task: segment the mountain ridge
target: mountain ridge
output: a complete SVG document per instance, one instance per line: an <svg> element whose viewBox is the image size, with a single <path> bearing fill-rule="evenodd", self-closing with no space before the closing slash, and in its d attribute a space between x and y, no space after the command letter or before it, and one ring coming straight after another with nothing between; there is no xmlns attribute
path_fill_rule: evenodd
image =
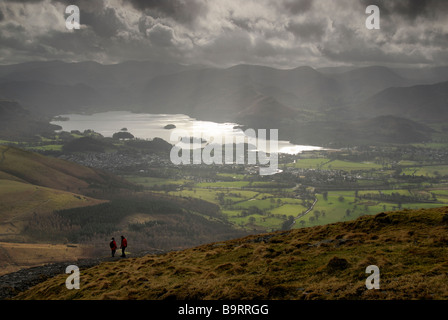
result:
<svg viewBox="0 0 448 320"><path fill-rule="evenodd" d="M328 122L331 129L331 122L336 120L346 127L355 126L358 119L392 115L425 124L446 120L446 96L443 92L448 76L448 68L402 70L380 66L316 70L308 66L301 66L291 69L278 69L266 66L241 64L226 68L199 66L185 66L176 64L132 61L111 65L88 62L72 63L55 61L7 66L0 66L0 96L18 101L34 114L53 116L67 113L116 111L125 109L132 112L185 114L202 120L234 122L259 129L270 122L284 132L284 140L291 140L296 138L291 128L284 129L285 123L292 128L308 121ZM326 130L319 134L324 144L332 143L339 135L336 129ZM260 104L259 95L266 97L263 110L271 109L271 112L254 112L254 105ZM372 135L364 142L369 143L384 143ZM297 110L297 116L291 116L287 109ZM314 135L311 130L301 136L309 137ZM350 139L337 141L337 143L350 143ZM277 107L284 111L275 114ZM427 84L436 80L444 80L433 84ZM276 121L271 122L272 112ZM312 143L309 139L301 144ZM409 136L419 137L411 132ZM385 142L395 143L394 139Z"/></svg>

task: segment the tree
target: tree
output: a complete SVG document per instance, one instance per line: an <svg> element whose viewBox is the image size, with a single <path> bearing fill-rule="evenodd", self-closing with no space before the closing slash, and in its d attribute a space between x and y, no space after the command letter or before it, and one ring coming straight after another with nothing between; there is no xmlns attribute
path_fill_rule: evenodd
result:
<svg viewBox="0 0 448 320"><path fill-rule="evenodd" d="M131 133L122 131L123 132L118 132L113 134L113 139L134 139L134 137Z"/></svg>
<svg viewBox="0 0 448 320"><path fill-rule="evenodd" d="M294 222L294 217L290 215L287 220L283 222L282 226L282 230L287 230Z"/></svg>

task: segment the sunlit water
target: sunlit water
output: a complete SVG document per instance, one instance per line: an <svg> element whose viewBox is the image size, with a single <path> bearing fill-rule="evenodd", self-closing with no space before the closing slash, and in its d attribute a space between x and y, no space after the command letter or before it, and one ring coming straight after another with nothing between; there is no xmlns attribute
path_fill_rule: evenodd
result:
<svg viewBox="0 0 448 320"><path fill-rule="evenodd" d="M89 129L101 134L105 137L110 137L124 128L136 138L145 139L152 139L156 137L160 138L174 145L179 140L171 140L171 134L175 131L179 132L182 130L187 131L190 137L201 138L205 136L212 137L221 137L223 142L229 139L243 135L243 130L233 128L239 124L231 123L218 123L210 121L201 121L182 114L146 114L134 113L123 111L116 111L112 112L105 112L88 115L72 114L61 115L61 117L70 119L66 121L53 121L50 123L61 126L63 131L67 131L78 130L82 132ZM278 153L296 154L305 151L322 149L322 147L301 145L294 145L287 141L278 140ZM257 149L269 152L270 141L259 139ZM164 127L170 123L177 127L173 129L165 129ZM221 142L221 138L217 139Z"/></svg>

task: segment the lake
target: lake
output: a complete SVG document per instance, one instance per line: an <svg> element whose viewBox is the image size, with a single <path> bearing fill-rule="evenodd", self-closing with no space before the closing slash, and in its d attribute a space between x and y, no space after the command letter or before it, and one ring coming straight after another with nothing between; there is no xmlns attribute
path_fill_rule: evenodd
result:
<svg viewBox="0 0 448 320"><path fill-rule="evenodd" d="M234 128L239 125L235 123L218 123L210 121L203 121L195 119L183 114L149 114L133 113L125 111L111 111L87 115L81 114L71 114L59 115L65 120L55 119L50 123L61 126L63 131L69 132L73 130L78 130L82 132L89 129L101 134L105 137L111 137L114 133L119 132L124 128L136 138L145 139L151 139L158 137L172 144L178 143L176 141L171 141L170 138L172 131L181 129L187 131L190 137L201 138L205 134L209 135L213 137L221 136L225 137L229 136L234 137L241 136L242 131ZM279 153L296 154L304 151L313 150L320 150L324 148L316 146L296 145L286 141L278 140L278 149ZM268 152L269 146L269 141L264 141L258 149ZM174 125L175 129L164 129L168 125ZM267 145L267 149L262 147Z"/></svg>

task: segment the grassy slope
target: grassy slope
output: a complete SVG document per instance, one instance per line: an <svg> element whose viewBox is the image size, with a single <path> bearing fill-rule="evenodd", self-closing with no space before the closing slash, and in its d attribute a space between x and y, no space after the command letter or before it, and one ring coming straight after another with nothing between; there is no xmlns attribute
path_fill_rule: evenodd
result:
<svg viewBox="0 0 448 320"><path fill-rule="evenodd" d="M10 180L0 180L0 240L14 240L27 241L23 234L19 236L24 225L36 215L40 215L50 213L55 210L67 209L76 207L94 205L104 202L104 200L99 200L84 196L68 192Z"/></svg>
<svg viewBox="0 0 448 320"><path fill-rule="evenodd" d="M48 244L26 243L18 243L0 242L0 276L8 273L17 271L27 267L32 267L47 264L49 261L54 262L63 262L75 260L75 256L78 259L90 257L90 248L84 245Z"/></svg>
<svg viewBox="0 0 448 320"><path fill-rule="evenodd" d="M54 246L50 249L44 244L36 244L34 238L27 233L26 228L30 221L34 220L35 216L42 216L50 214L56 210L95 205L106 201L82 195L82 193L89 192L97 188L106 188L111 185L126 187L130 184L108 174L72 163L26 151L11 146L0 146L0 241L5 241L0 244L0 261L1 273L6 273L26 267L62 260L67 260L67 256L76 257L82 257L86 255L84 248L74 249L65 245ZM14 242L21 242L20 247L14 247Z"/></svg>
<svg viewBox="0 0 448 320"><path fill-rule="evenodd" d="M189 249L156 256L149 255L142 258L128 259L105 263L81 272L81 290L67 290L65 286L66 275L59 276L42 283L19 295L18 299L253 299L448 299L448 263L446 259L448 252L448 207L430 209L396 211L361 217L355 220L327 225L246 237L229 241L204 245ZM367 276L365 270L368 265L376 265L380 268L381 290L367 290L365 284Z"/></svg>
<svg viewBox="0 0 448 320"><path fill-rule="evenodd" d="M7 146L0 146L0 239L5 240L28 241L28 239L19 237L23 227L35 215L47 214L55 210L98 204L104 202L78 194L89 189L92 185L101 186L108 185L113 179L95 170L72 163Z"/></svg>
<svg viewBox="0 0 448 320"><path fill-rule="evenodd" d="M116 177L106 173L70 162L50 157L8 146L0 146L0 177L12 179L46 187L67 191L81 193L84 191L91 189L92 185L99 187L106 187L112 184L116 186L121 184L124 188L130 184Z"/></svg>

